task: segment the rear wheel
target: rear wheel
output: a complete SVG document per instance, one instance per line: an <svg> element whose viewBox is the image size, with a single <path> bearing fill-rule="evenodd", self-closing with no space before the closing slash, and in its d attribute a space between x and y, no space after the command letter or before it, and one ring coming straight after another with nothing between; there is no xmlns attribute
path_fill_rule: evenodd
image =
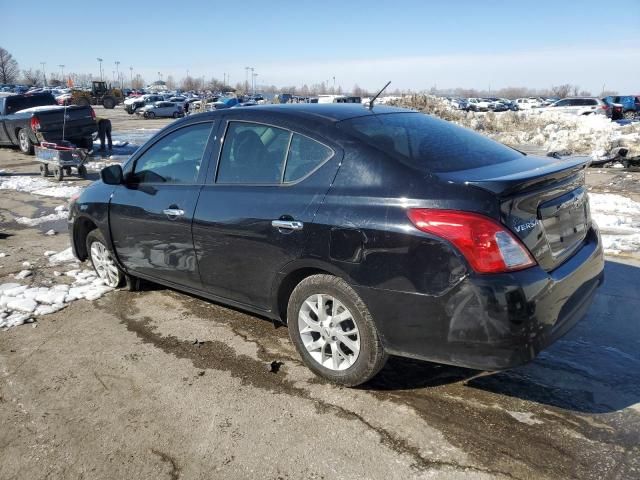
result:
<svg viewBox="0 0 640 480"><path fill-rule="evenodd" d="M179 112L174 112L173 114L173 118L176 119L180 116Z"/></svg>
<svg viewBox="0 0 640 480"><path fill-rule="evenodd" d="M106 96L105 98L104 96L102 103L104 108L107 109L111 109L115 108L116 104L116 102L114 98L110 96Z"/></svg>
<svg viewBox="0 0 640 480"><path fill-rule="evenodd" d="M22 153L26 155L34 155L34 146L30 138L26 129L20 129L17 135L18 137L19 147Z"/></svg>
<svg viewBox="0 0 640 480"><path fill-rule="evenodd" d="M626 119L632 119L636 116L636 112L631 110L630 110L623 112L623 118Z"/></svg>
<svg viewBox="0 0 640 480"><path fill-rule="evenodd" d="M114 288L120 287L124 280L124 273L118 267L115 262L112 252L108 249L107 244L103 236L99 230L95 229L88 233L86 240L86 248L93 267L97 274L107 286Z"/></svg>
<svg viewBox="0 0 640 480"><path fill-rule="evenodd" d="M154 112L150 111L151 112L146 112L146 118L152 119L156 116Z"/></svg>
<svg viewBox="0 0 640 480"><path fill-rule="evenodd" d="M336 383L351 386L362 384L376 375L386 362L387 357L371 316L366 306L354 290L342 279L328 275L321 274L308 277L298 284L291 295L288 303L287 314L289 335L305 364L315 373Z"/></svg>

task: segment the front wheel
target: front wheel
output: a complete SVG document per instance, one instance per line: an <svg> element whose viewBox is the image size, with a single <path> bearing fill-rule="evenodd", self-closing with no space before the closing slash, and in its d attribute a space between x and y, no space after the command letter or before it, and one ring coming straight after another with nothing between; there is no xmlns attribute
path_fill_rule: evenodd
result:
<svg viewBox="0 0 640 480"><path fill-rule="evenodd" d="M108 249L106 241L100 231L96 229L91 231L87 236L86 241L86 248L93 267L100 279L109 287L116 288L120 286L124 280L124 273L118 267L115 262L112 252Z"/></svg>
<svg viewBox="0 0 640 480"><path fill-rule="evenodd" d="M623 114L623 118L626 119L630 120L635 118L636 114L636 112L631 110L627 111L626 110Z"/></svg>
<svg viewBox="0 0 640 480"><path fill-rule="evenodd" d="M156 116L154 112L150 111L145 114L145 117L151 119L155 118L155 116Z"/></svg>
<svg viewBox="0 0 640 480"><path fill-rule="evenodd" d="M287 314L289 334L292 341L305 364L315 373L333 382L349 386L357 386L367 381L377 374L386 362L387 357L371 316L365 304L353 289L342 279L324 274L309 276L298 284L291 295L288 303Z"/></svg>
<svg viewBox="0 0 640 480"><path fill-rule="evenodd" d="M111 109L115 108L116 104L116 102L115 98L109 96L105 96L107 97L104 97L102 103L104 108L107 109Z"/></svg>

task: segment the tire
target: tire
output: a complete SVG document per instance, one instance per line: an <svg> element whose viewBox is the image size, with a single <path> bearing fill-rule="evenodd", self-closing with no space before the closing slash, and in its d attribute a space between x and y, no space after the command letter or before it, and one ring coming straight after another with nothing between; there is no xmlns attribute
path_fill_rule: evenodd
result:
<svg viewBox="0 0 640 480"><path fill-rule="evenodd" d="M625 119L630 119L628 120L635 118L636 114L636 112L632 110L627 110L629 111L625 111L622 116Z"/></svg>
<svg viewBox="0 0 640 480"><path fill-rule="evenodd" d="M146 112L145 114L146 118L152 119L156 116L154 112L150 111L151 112Z"/></svg>
<svg viewBox="0 0 640 480"><path fill-rule="evenodd" d="M34 155L34 145L30 138L27 129L21 129L17 132L17 136L20 150L23 154L28 155Z"/></svg>
<svg viewBox="0 0 640 480"><path fill-rule="evenodd" d="M116 102L114 98L110 96L103 97L102 104L105 109L111 109L115 108L116 104Z"/></svg>
<svg viewBox="0 0 640 480"><path fill-rule="evenodd" d="M77 170L78 172L78 176L79 176L84 179L87 175L87 170L85 166L84 165L80 165Z"/></svg>
<svg viewBox="0 0 640 480"><path fill-rule="evenodd" d="M113 253L108 249L107 244L103 236L99 230L95 229L88 233L85 243L89 259L94 269L100 278L104 281L106 285L115 288L121 286L125 278L124 274L118 267L113 258Z"/></svg>
<svg viewBox="0 0 640 480"><path fill-rule="evenodd" d="M54 167L53 172L53 176L56 181L62 181L64 177L64 173L62 168L58 167Z"/></svg>
<svg viewBox="0 0 640 480"><path fill-rule="evenodd" d="M179 112L174 112L172 116L173 116L174 120L175 119L179 118L180 115Z"/></svg>
<svg viewBox="0 0 640 480"><path fill-rule="evenodd" d="M39 168L40 170L40 174L42 177L46 177L50 175L49 169L47 164L41 164Z"/></svg>
<svg viewBox="0 0 640 480"><path fill-rule="evenodd" d="M290 338L307 367L316 374L333 382L347 386L357 386L374 377L386 363L387 357L371 315L363 301L351 287L342 279L330 275L320 274L307 277L298 284L290 296L287 309L288 328ZM337 323L333 323L333 318L328 313L345 318ZM316 314L318 307L321 298L324 314ZM349 334L355 327L357 334Z"/></svg>

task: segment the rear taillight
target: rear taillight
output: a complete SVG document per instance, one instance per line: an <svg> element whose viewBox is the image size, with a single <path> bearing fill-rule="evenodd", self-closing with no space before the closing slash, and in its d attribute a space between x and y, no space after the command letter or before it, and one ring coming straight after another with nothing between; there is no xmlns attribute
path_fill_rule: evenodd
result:
<svg viewBox="0 0 640 480"><path fill-rule="evenodd" d="M91 106L90 108L91 116L94 121L96 120L96 114L93 108Z"/></svg>
<svg viewBox="0 0 640 480"><path fill-rule="evenodd" d="M30 125L31 129L35 132L39 130L40 130L40 123L38 117L34 116L32 118L31 116Z"/></svg>
<svg viewBox="0 0 640 480"><path fill-rule="evenodd" d="M483 274L510 272L530 267L536 264L529 252L515 236L499 223L483 215L469 212L453 210L423 209L410 209L408 213L409 219L419 230L450 241L464 256L475 272Z"/></svg>

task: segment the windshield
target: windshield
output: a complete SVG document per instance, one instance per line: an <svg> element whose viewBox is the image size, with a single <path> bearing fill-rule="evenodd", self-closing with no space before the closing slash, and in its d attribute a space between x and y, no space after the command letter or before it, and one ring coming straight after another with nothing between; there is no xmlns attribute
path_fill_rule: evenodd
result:
<svg viewBox="0 0 640 480"><path fill-rule="evenodd" d="M420 113L391 113L359 117L339 122L337 126L353 136L403 162L424 171L437 172L445 172L471 169L510 161L524 156L524 154L481 135L451 123Z"/></svg>

